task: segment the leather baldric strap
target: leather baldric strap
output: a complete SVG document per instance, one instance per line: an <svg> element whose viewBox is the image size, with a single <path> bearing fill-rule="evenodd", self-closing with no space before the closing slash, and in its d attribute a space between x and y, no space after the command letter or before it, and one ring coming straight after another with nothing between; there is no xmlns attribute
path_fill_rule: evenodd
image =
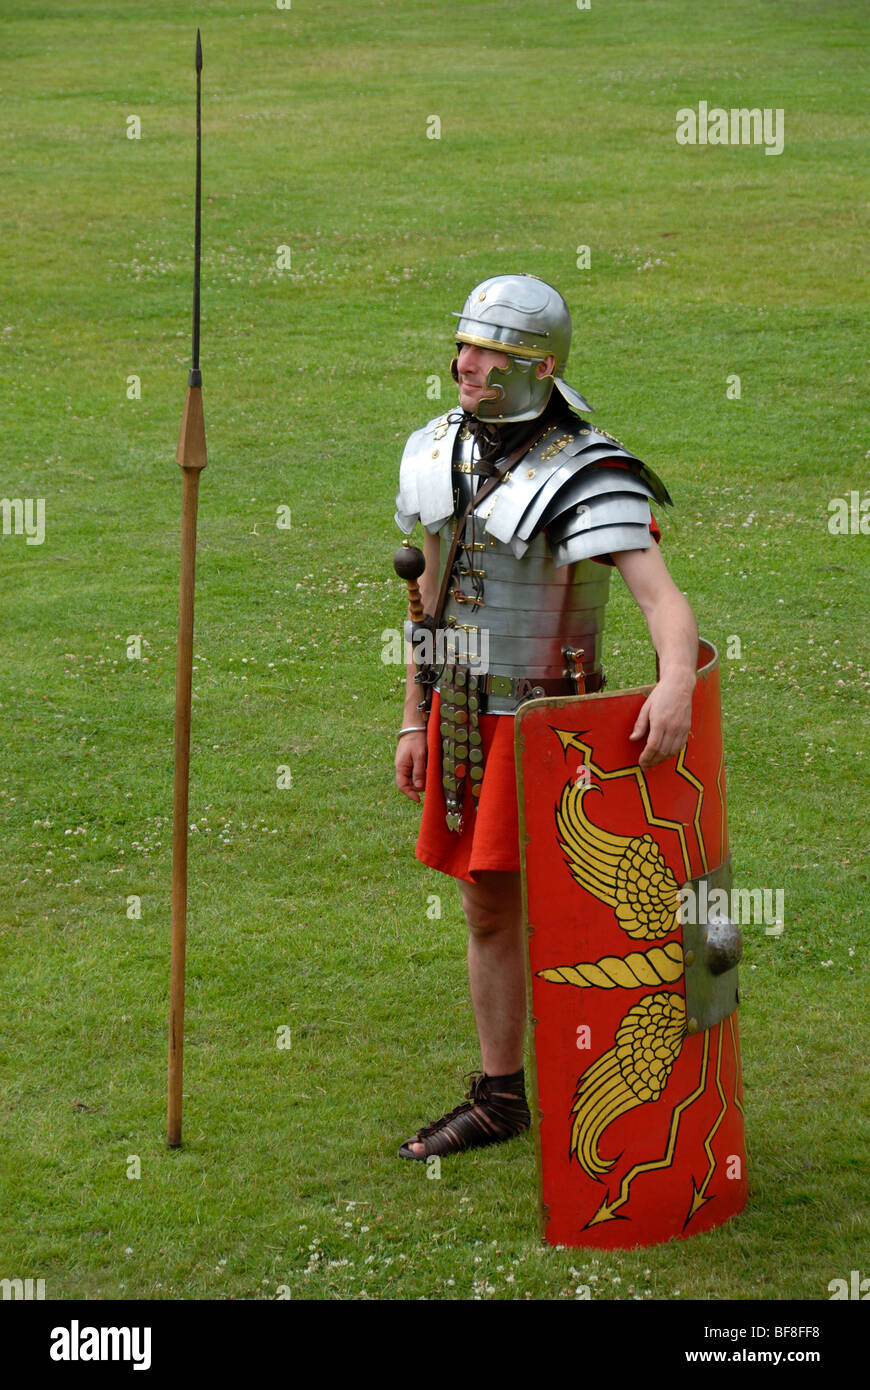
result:
<svg viewBox="0 0 870 1390"><path fill-rule="evenodd" d="M446 823L450 831L461 833L466 777L470 784L474 808L481 790L484 757L478 719L480 700L479 678L464 667L448 664L442 669L440 706L442 751L442 783L446 808ZM461 544L470 514L508 475L516 463L524 457L550 426L546 421L503 462L495 465L498 471L469 500L457 522L446 562L435 614L435 630L440 628L456 556Z"/></svg>
<svg viewBox="0 0 870 1390"><path fill-rule="evenodd" d="M446 562L441 586L434 616L434 623L436 631L440 626L445 606L453 567L457 553L460 548L469 516L483 500L503 482L513 468L534 446L550 426L548 419L533 435L522 443L504 462L496 463L497 472L495 476L488 479L478 491L472 496L462 514L458 519Z"/></svg>

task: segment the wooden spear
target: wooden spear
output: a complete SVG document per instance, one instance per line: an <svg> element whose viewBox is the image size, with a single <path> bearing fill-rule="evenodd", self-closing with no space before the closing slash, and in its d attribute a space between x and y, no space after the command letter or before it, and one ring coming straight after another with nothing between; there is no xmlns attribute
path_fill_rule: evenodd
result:
<svg viewBox="0 0 870 1390"><path fill-rule="evenodd" d="M192 360L176 458L183 471L180 575L176 689L171 932L171 965L168 1076L167 1141L170 1148L181 1146L187 885L188 809L196 533L199 477L207 462L199 357L201 223L201 91L202 49L199 29L196 40L196 154L195 235Z"/></svg>

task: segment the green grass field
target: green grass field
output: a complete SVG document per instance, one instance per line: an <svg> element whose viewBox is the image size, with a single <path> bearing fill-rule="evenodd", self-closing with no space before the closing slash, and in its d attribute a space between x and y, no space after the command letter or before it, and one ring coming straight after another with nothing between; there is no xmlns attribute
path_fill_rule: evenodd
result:
<svg viewBox="0 0 870 1390"><path fill-rule="evenodd" d="M585 1285L595 1298L827 1300L830 1280L868 1273L866 1068L868 535L829 532L829 501L867 493L866 98L860 72L867 12L859 0L618 3L305 0L276 4L8 0L1 15L0 497L45 499L45 542L0 534L2 1145L0 1152L0 1277L45 1278L47 1298L571 1298ZM558 284L575 313L569 378L597 405L595 419L661 472L677 504L661 521L668 565L723 657L726 756L735 883L786 890L783 935L748 928L740 990L751 1201L741 1217L705 1236L637 1252L552 1251L538 1243L533 1140L444 1161L439 1182L395 1157L402 1139L461 1098L462 1078L478 1061L464 968L464 930L454 885L413 859L418 811L394 791L392 761L404 674L381 661L382 633L404 618L392 510L403 438L450 403L451 312L484 277L518 267ZM173 461L190 357L195 26L203 35L204 211L202 359L210 464L201 478L193 714L184 1149L165 1150L173 713L181 474ZM699 104L784 110L785 149L676 144L675 112ZM653 662L643 619L625 590L617 586L608 612L610 688L649 678Z"/></svg>

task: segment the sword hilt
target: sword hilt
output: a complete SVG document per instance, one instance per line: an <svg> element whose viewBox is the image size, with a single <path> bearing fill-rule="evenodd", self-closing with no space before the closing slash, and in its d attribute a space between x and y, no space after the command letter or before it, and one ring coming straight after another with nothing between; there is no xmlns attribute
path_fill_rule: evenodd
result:
<svg viewBox="0 0 870 1390"><path fill-rule="evenodd" d="M419 587L417 582L425 568L425 559L423 553L406 539L394 556L394 568L399 577L405 580L408 592L410 616L415 624L424 622L425 617Z"/></svg>

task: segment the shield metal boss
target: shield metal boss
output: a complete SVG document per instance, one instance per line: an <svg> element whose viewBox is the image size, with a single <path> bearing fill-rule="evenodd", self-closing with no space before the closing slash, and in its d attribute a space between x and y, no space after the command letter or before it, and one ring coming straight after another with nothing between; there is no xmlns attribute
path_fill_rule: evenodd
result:
<svg viewBox="0 0 870 1390"><path fill-rule="evenodd" d="M542 1232L549 1244L618 1248L649 1245L711 1229L744 1208L747 1192L742 1083L736 1008L736 952L723 956L720 921L710 922L709 968L697 959L706 946L707 923L682 925L692 884L728 881L728 854L718 657L711 643L701 642L690 738L679 755L643 773L636 762L645 741L628 739L651 687L529 702L516 715L516 743L525 920L528 932L534 1085ZM686 1008L686 960L703 979L690 986L691 1017Z"/></svg>

